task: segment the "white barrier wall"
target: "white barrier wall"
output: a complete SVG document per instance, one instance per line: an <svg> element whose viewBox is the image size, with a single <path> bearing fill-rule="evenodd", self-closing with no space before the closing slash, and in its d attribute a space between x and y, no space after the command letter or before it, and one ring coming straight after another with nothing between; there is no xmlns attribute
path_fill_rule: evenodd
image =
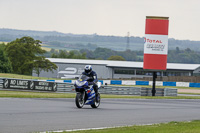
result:
<svg viewBox="0 0 200 133"><path fill-rule="evenodd" d="M136 85L136 81L132 81L131 79L131 81L127 80L122 80L122 85Z"/></svg>
<svg viewBox="0 0 200 133"><path fill-rule="evenodd" d="M189 87L189 84L191 83L187 82L176 82L176 86L181 87Z"/></svg>
<svg viewBox="0 0 200 133"><path fill-rule="evenodd" d="M163 82L161 81L156 81L156 86L163 86ZM153 85L153 81L149 81L149 85L152 86Z"/></svg>

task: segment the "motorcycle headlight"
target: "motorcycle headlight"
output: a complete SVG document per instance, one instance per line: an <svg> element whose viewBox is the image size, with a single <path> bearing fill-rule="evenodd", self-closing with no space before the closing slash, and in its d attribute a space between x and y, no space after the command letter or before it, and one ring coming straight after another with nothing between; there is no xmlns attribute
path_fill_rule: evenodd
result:
<svg viewBox="0 0 200 133"><path fill-rule="evenodd" d="M86 84L87 81L76 81L76 83L74 83L78 86L84 86L82 85Z"/></svg>

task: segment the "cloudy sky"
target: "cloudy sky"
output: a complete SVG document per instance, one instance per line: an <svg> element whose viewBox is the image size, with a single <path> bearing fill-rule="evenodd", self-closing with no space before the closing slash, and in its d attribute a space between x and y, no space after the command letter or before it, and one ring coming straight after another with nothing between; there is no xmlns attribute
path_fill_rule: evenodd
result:
<svg viewBox="0 0 200 133"><path fill-rule="evenodd" d="M8 28L28 30L55 31L66 33L83 34L92 34L96 33L100 35L107 35L126 36L129 31L131 36L136 36L143 37L145 29L145 20L146 16L164 16L169 17L169 38L182 39L187 40L196 40L200 41L200 0L0 0L0 28Z"/></svg>

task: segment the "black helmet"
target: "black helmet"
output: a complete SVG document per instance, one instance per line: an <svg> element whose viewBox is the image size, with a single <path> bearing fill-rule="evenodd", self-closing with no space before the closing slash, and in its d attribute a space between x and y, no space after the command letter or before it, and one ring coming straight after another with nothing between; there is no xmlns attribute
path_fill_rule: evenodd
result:
<svg viewBox="0 0 200 133"><path fill-rule="evenodd" d="M91 65L86 65L84 69L86 73L90 73L92 70L92 69Z"/></svg>

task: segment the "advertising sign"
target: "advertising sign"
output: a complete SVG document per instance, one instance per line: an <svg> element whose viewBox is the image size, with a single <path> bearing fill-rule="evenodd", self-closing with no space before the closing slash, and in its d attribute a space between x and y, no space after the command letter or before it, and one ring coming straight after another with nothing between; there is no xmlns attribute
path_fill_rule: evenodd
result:
<svg viewBox="0 0 200 133"><path fill-rule="evenodd" d="M66 67L64 71L59 71L58 73L60 77L61 75L61 79L66 78L74 78L79 77L82 73L83 71L84 73L84 69L82 68L71 67L67 67L67 69Z"/></svg>
<svg viewBox="0 0 200 133"><path fill-rule="evenodd" d="M144 60L143 69L160 70L166 70L167 61L168 45L168 26L169 22L168 17L157 17L147 16L146 19L145 35L144 40L145 41L144 46Z"/></svg>
<svg viewBox="0 0 200 133"><path fill-rule="evenodd" d="M6 89L17 89L32 90L50 91L55 91L57 90L57 86L56 83L52 82L36 81L27 80L13 79L4 79L4 82L3 87Z"/></svg>

